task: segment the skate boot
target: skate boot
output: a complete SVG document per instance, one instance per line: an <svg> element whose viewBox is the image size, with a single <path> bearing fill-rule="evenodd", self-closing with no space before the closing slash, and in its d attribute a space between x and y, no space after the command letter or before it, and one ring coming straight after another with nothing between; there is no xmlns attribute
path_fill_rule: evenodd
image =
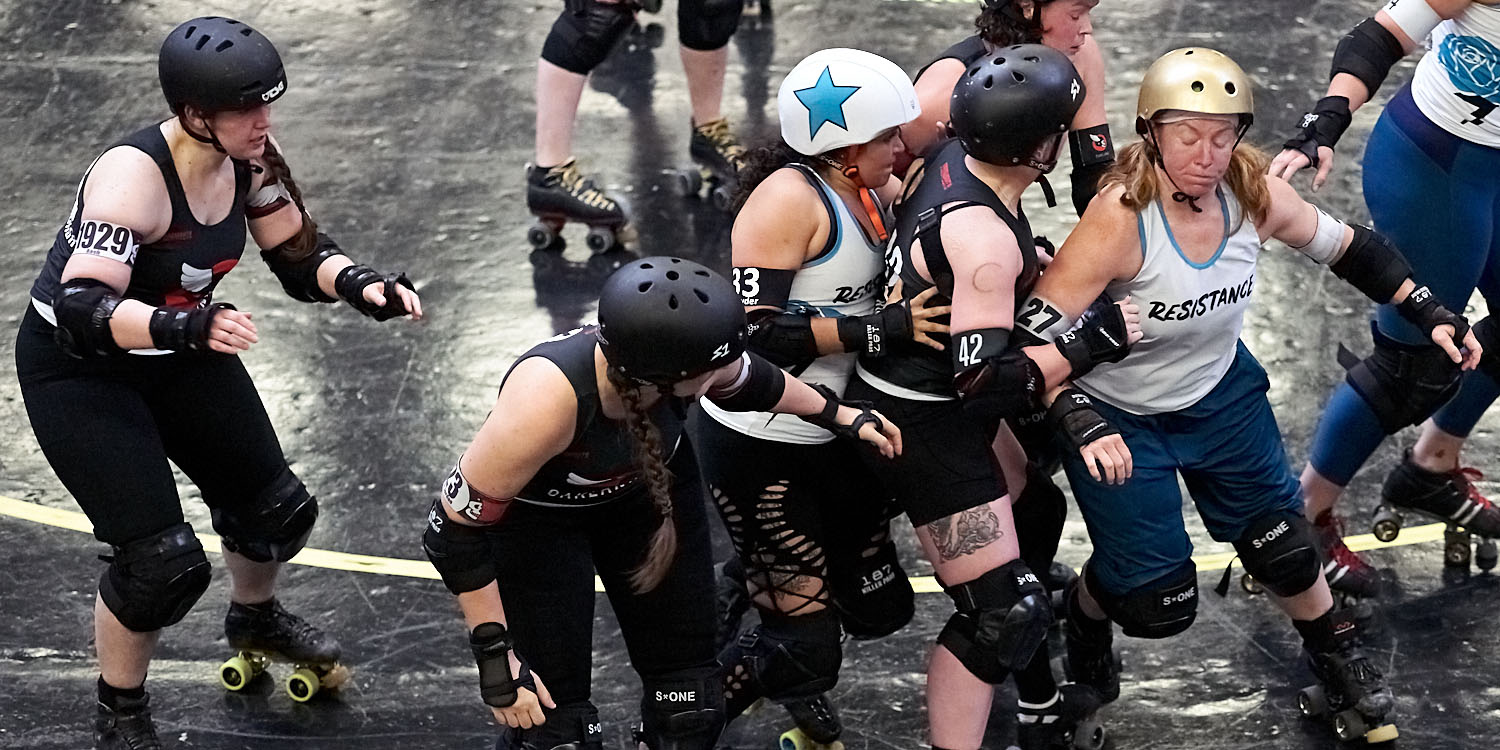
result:
<svg viewBox="0 0 1500 750"><path fill-rule="evenodd" d="M1097 621L1077 611L1077 580L1070 586L1066 602L1068 613L1062 628L1065 646L1064 672L1071 681L1093 688L1102 703L1107 704L1117 699L1120 691L1121 660L1113 645L1112 624L1109 620Z"/></svg>
<svg viewBox="0 0 1500 750"><path fill-rule="evenodd" d="M1302 689L1298 695L1299 709L1304 716L1311 718L1331 718L1334 731L1341 740L1349 741L1363 738L1371 744L1396 739L1399 730L1385 719L1394 706L1393 696L1386 686L1382 675L1356 646L1355 625L1351 613L1335 610L1329 614L1332 631L1327 650L1314 651L1305 646L1304 651L1311 669L1319 684Z"/></svg>
<svg viewBox="0 0 1500 750"><path fill-rule="evenodd" d="M1481 570L1492 570L1500 558L1493 540L1500 535L1500 512L1474 485L1484 475L1476 469L1465 467L1446 472L1431 472L1413 463L1409 449L1402 461L1387 477L1382 488L1382 505L1377 509L1373 529L1375 536L1383 541L1393 540L1398 534L1404 521L1402 511L1412 511L1445 522L1445 566L1467 569L1472 558ZM1482 537L1477 550L1471 553L1471 538L1476 535Z"/></svg>
<svg viewBox="0 0 1500 750"><path fill-rule="evenodd" d="M1379 572L1356 553L1347 547L1343 540L1343 523L1329 510L1318 515L1314 522L1314 527L1318 535L1323 559L1323 572L1330 588L1336 595L1349 599L1363 599L1378 596L1382 582Z"/></svg>
<svg viewBox="0 0 1500 750"><path fill-rule="evenodd" d="M738 182L737 176L744 163L744 150L731 131L726 117L700 125L694 124L689 146L690 156L699 168L678 173L680 182L679 186L685 196L702 197L706 193L716 208L726 211L730 209Z"/></svg>
<svg viewBox="0 0 1500 750"><path fill-rule="evenodd" d="M117 698L113 710L102 701L96 702L95 735L95 750L160 750L162 746L157 736L149 708L149 695L144 695L139 698Z"/></svg>
<svg viewBox="0 0 1500 750"><path fill-rule="evenodd" d="M590 226L586 242L592 252L601 253L621 245L619 233L628 221L619 203L580 173L573 158L562 164L547 168L527 164L527 209L539 220L528 231L527 240L534 249L562 250L561 229L569 220Z"/></svg>
<svg viewBox="0 0 1500 750"><path fill-rule="evenodd" d="M1044 706L1019 705L1017 720L1018 747L1022 750L1101 750L1105 744L1106 735L1103 725L1094 717L1102 702L1096 691L1085 685L1065 683L1058 687L1058 694L1051 703Z"/></svg>
<svg viewBox="0 0 1500 750"><path fill-rule="evenodd" d="M738 636L743 615L749 610L751 603L742 563L736 556L723 564L716 579L717 597L717 609L719 620L717 651L721 651Z"/></svg>
<svg viewBox="0 0 1500 750"><path fill-rule="evenodd" d="M780 750L817 750L821 748L840 750L844 746L839 740L842 733L842 724L836 709L825 695L781 703L796 726L780 736Z"/></svg>
<svg viewBox="0 0 1500 750"><path fill-rule="evenodd" d="M284 683L288 695L298 702L310 701L321 689L334 690L348 680L348 669L339 664L340 646L333 637L286 610L274 599L254 606L231 602L225 625L228 644L239 652L220 668L221 682L226 689L237 692L266 670L272 660L291 662L294 670Z"/></svg>

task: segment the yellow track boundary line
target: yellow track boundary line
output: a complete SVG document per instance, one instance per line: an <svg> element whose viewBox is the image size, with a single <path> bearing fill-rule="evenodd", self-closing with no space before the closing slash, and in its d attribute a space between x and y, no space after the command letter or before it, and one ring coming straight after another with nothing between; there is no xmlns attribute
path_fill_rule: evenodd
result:
<svg viewBox="0 0 1500 750"><path fill-rule="evenodd" d="M440 578L428 561L364 555L328 550L306 548L290 563L328 569L435 580ZM92 525L81 512L53 508L0 495L0 515L54 527L92 534ZM1370 534L1347 536L1344 541L1350 549L1359 551L1417 544L1442 539L1445 524L1432 523L1403 529L1397 541L1387 543L1378 541ZM1236 554L1230 550L1196 555L1192 558L1200 569L1211 570L1227 566ZM912 587L919 593L937 593L942 589L931 575L911 578ZM218 550L219 536L199 532L199 536L207 550ZM595 577L596 592L604 592L602 581Z"/></svg>

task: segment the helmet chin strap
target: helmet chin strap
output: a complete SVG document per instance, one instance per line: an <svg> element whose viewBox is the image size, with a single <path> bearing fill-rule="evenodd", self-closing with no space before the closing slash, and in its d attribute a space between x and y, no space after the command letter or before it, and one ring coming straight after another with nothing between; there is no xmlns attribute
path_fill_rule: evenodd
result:
<svg viewBox="0 0 1500 750"><path fill-rule="evenodd" d="M820 154L816 158L838 171L854 183L863 206L879 241L884 242L889 239L889 231L886 225L883 214L871 196L871 190L864 182L857 166L845 166L835 158Z"/></svg>
<svg viewBox="0 0 1500 750"><path fill-rule="evenodd" d="M184 132L197 141L210 145L220 153L228 154L213 131L206 118L202 118L209 133L207 137L199 134L189 127L184 115L179 115L179 122Z"/></svg>

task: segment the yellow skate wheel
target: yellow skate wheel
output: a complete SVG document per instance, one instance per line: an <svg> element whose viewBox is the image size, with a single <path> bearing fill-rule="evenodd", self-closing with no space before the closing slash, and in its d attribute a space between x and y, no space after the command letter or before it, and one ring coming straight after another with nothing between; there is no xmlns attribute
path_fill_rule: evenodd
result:
<svg viewBox="0 0 1500 750"><path fill-rule="evenodd" d="M779 741L780 750L813 750L815 744L808 738L803 733L800 729L795 728L781 734Z"/></svg>
<svg viewBox="0 0 1500 750"><path fill-rule="evenodd" d="M293 700L299 702L306 702L312 699L320 689L320 681L316 672L307 668L299 668L288 677L286 683L286 691Z"/></svg>
<svg viewBox="0 0 1500 750"><path fill-rule="evenodd" d="M1365 735L1366 743L1373 744L1393 741L1399 737L1399 732L1396 726L1391 724L1387 724L1368 731Z"/></svg>
<svg viewBox="0 0 1500 750"><path fill-rule="evenodd" d="M236 655L222 664L219 671L220 680L224 688L231 691L240 691L253 680L257 673L252 662L243 655Z"/></svg>

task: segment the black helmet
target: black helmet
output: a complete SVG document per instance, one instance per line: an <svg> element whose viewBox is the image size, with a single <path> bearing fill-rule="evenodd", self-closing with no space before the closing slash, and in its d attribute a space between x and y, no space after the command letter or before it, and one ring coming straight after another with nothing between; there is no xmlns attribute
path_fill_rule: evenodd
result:
<svg viewBox="0 0 1500 750"><path fill-rule="evenodd" d="M282 62L274 46L264 35L235 20L219 17L201 17L184 22L172 31L162 45L159 56L159 78L165 98L174 112L180 114L184 106L191 105L206 113L249 108L274 101L285 92L287 84Z"/></svg>
<svg viewBox="0 0 1500 750"><path fill-rule="evenodd" d="M999 50L969 66L953 90L950 106L950 125L966 152L980 161L1000 166L1025 165L1047 172L1055 165L1062 134L1066 133L1085 96L1085 88L1074 67L1064 54L1040 44L1021 44Z"/></svg>
<svg viewBox="0 0 1500 750"><path fill-rule="evenodd" d="M746 347L746 316L738 294L724 277L697 263L673 257L658 256L637 260L622 267L605 282L599 301L597 338L610 365L634 380L665 385L695 377L739 358Z"/></svg>

